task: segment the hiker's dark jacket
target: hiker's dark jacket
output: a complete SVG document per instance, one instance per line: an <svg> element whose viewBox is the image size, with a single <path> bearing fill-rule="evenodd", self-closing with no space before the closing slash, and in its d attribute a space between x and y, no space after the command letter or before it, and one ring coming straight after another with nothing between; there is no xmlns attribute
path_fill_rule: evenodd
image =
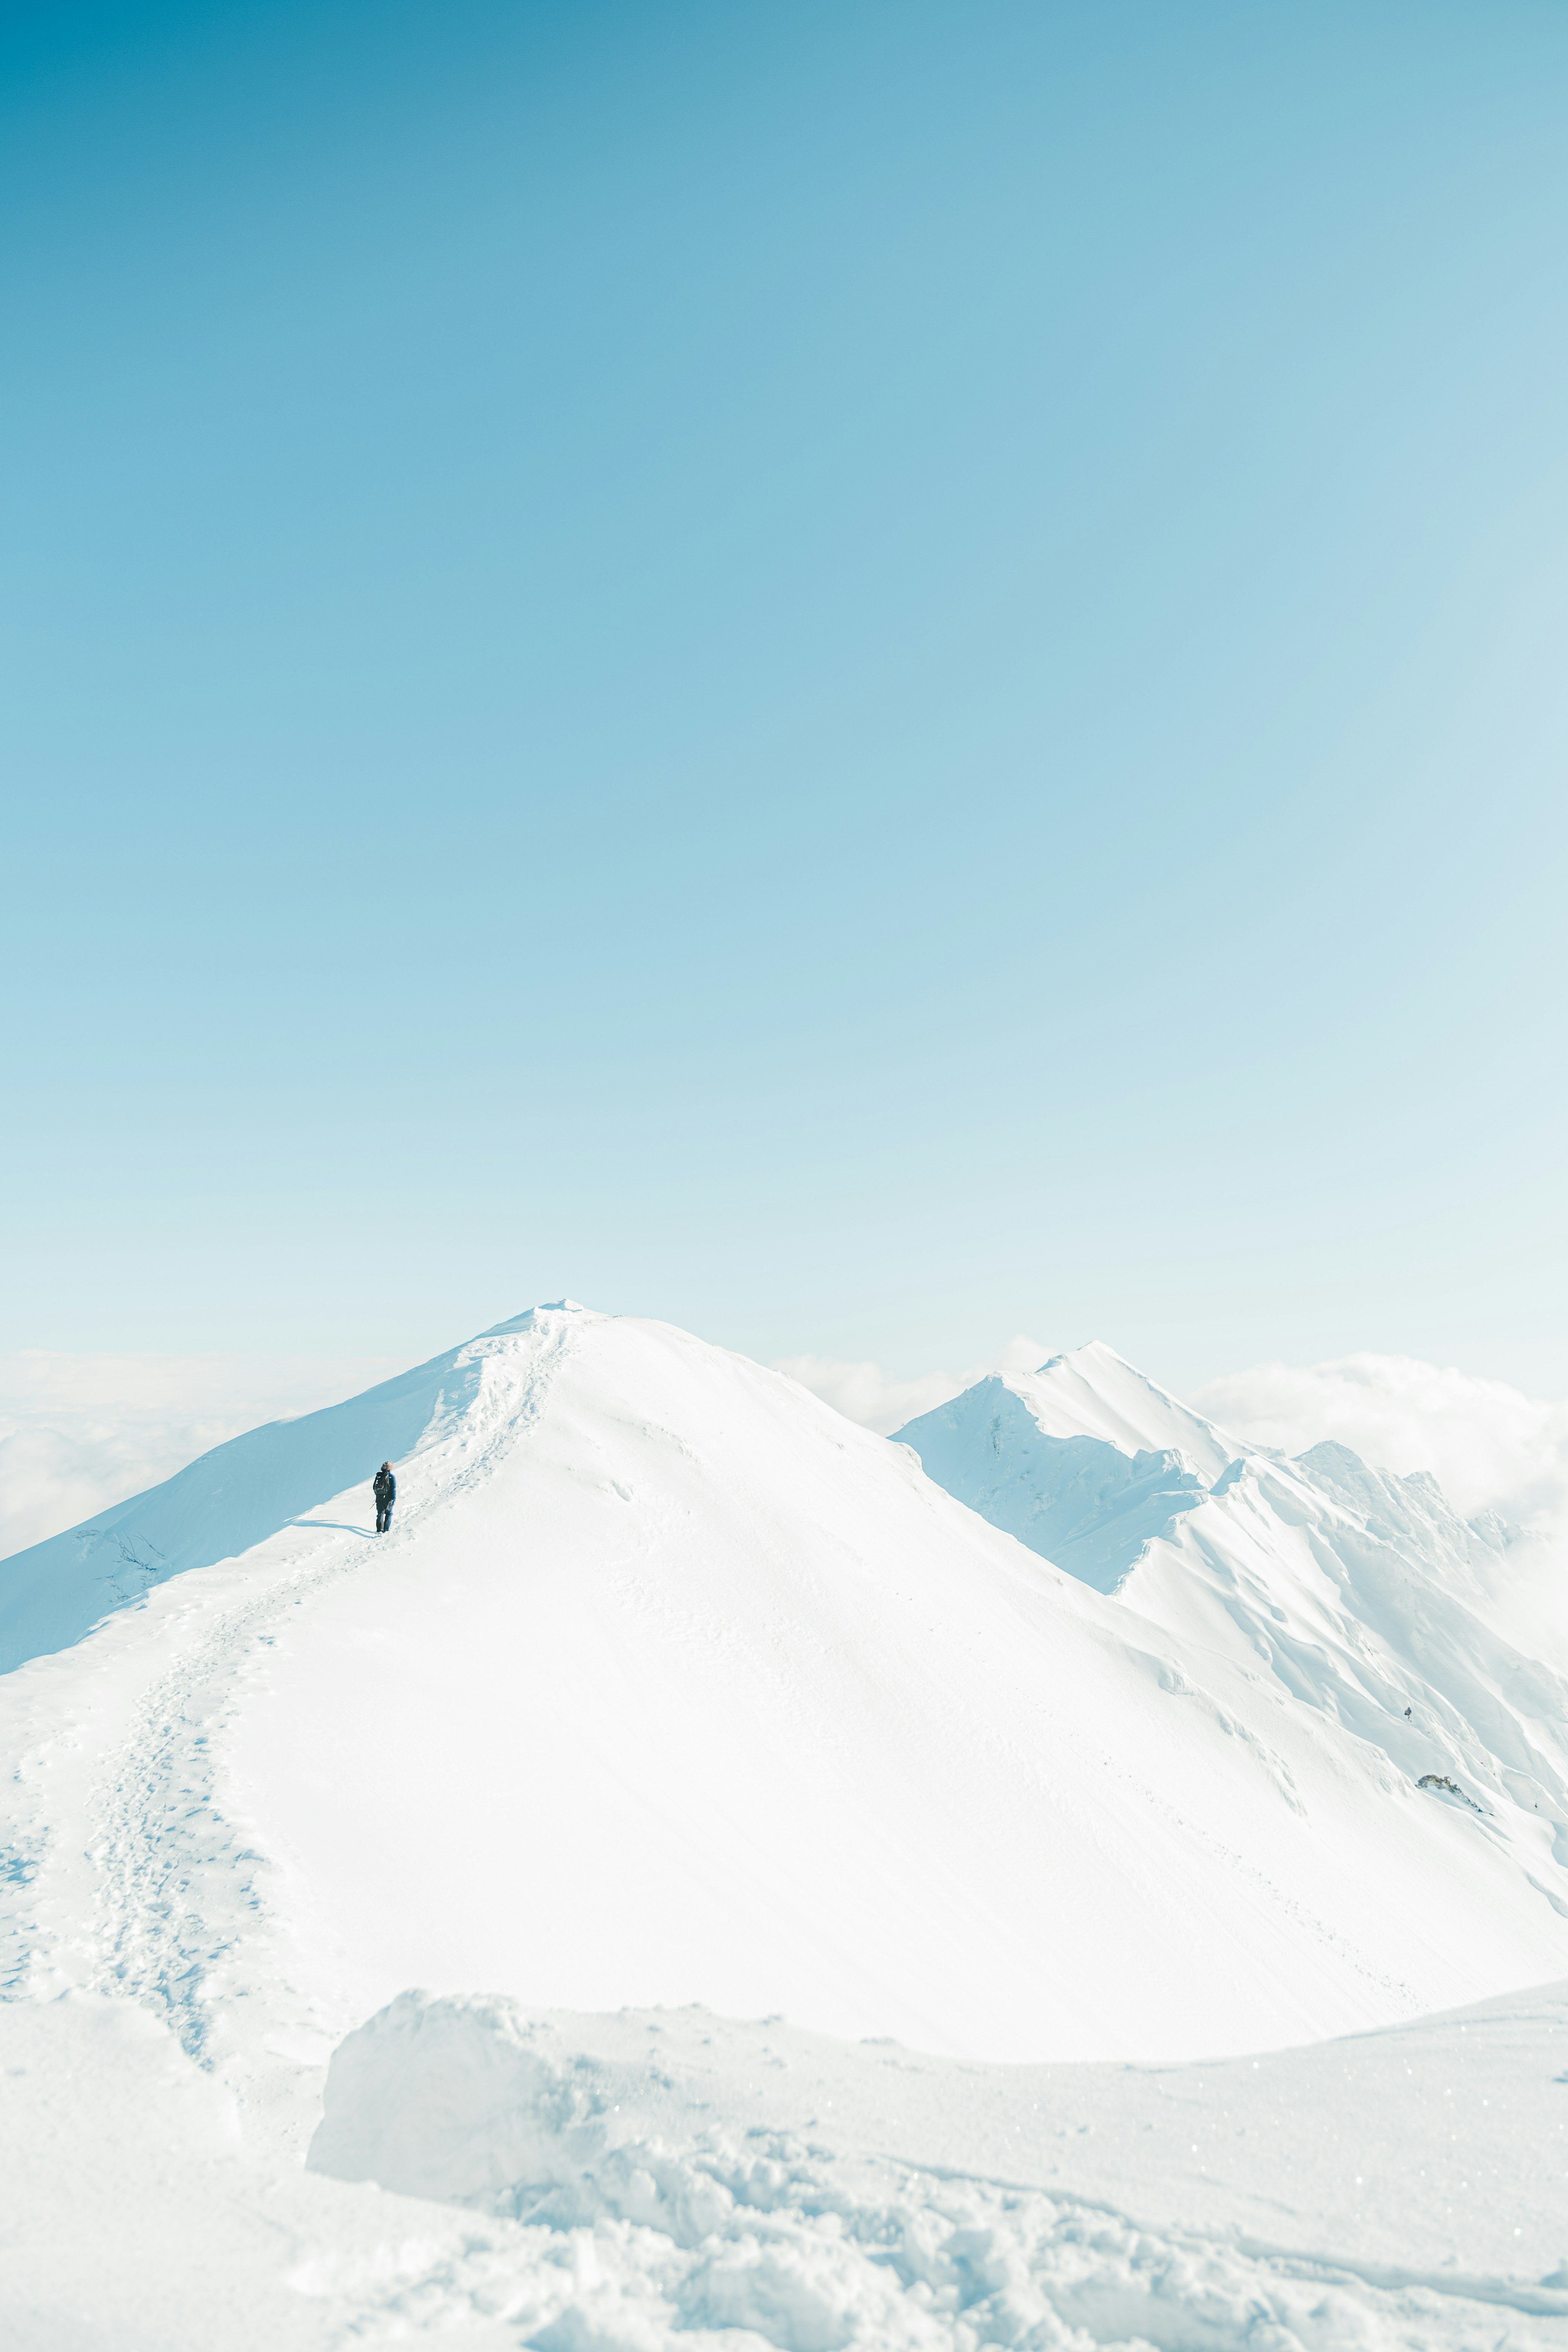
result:
<svg viewBox="0 0 1568 2352"><path fill-rule="evenodd" d="M395 1499L395 1480L392 1472L383 1469L377 1472L374 1481L373 1490L378 1507L385 1510Z"/></svg>

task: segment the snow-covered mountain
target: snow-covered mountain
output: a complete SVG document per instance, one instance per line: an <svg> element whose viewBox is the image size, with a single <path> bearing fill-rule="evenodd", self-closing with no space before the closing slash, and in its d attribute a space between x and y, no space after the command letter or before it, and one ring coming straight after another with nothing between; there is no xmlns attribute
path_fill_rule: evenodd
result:
<svg viewBox="0 0 1568 2352"><path fill-rule="evenodd" d="M854 1426L789 1380L667 1327L562 1305L524 1315L346 1404L233 1441L150 1493L1 1565L0 2063L30 2158L0 2175L28 2243L63 2214L60 2254L0 2264L0 2335L42 2352L67 2339L207 2352L431 2336L482 2347L750 2343L864 2348L1144 2342L1471 2344L1477 2308L1568 2318L1568 2272L1547 2274L1554 2205L1497 2179L1474 2199L1479 2147L1557 2129L1560 2000L1486 2013L1517 2045L1506 2117L1460 2018L1435 2038L1172 2074L1166 2063L1380 2025L1568 1972L1562 1837L1563 1686L1487 1630L1484 1596L1502 1557L1424 1481L1384 1481L1334 1447L1293 1465L1243 1451L1100 1349L976 1390L891 1443ZM1376 2084L1388 2154L1374 2205L1345 2171L1344 2139L1320 2106L1351 2078ZM1476 2137L1415 2261L1400 2214L1454 2182L1418 2161L1459 2083ZM369 1475L391 1454L400 1487L391 1535L372 1535ZM1497 2248L1537 2265L1521 2287L1479 2275ZM961 2062L1112 2061L1055 2077ZM389 2190L479 2203L461 2223ZM167 2198L140 2195L153 2152ZM102 2227L72 2222L77 2183ZM1445 2241L1478 2275L1442 2269Z"/></svg>
<svg viewBox="0 0 1568 2352"><path fill-rule="evenodd" d="M1568 1917L1568 1684L1499 1631L1497 1601L1508 1580L1506 1532L1494 1521L1460 1521L1430 1475L1379 1473L1338 1443L1318 1444L1292 1462L1249 1447L1190 1412L1101 1345L1052 1359L1037 1372L991 1377L897 1433L948 1492L1161 1632L1228 1662L1289 1708L1311 1712L1447 1803L1470 1808L1489 1836L1509 1843L1541 1897Z"/></svg>
<svg viewBox="0 0 1568 2352"><path fill-rule="evenodd" d="M1213 1475L1225 1448L1173 1407L1194 1447L1161 1475L1199 1481L1186 1509L1115 1600L1048 1563L925 1475L910 1450L858 1430L785 1378L664 1326L564 1307L534 1311L348 1404L223 1445L161 1488L0 1568L12 1642L71 1633L115 1601L100 1630L11 1675L10 1981L126 1988L170 2009L187 2043L262 2075L264 2049L320 2049L412 1983L579 2008L684 2001L987 2057L1173 2055L1254 2047L1394 2019L1568 1969L1551 1760L1518 1713L1458 1712L1454 1626L1407 1611L1363 1520L1292 1467L1258 1461ZM1037 1440L1141 1471L1121 1445L1159 1430L1134 1388L1088 1395L1082 1365L1052 1383L1061 1427L1077 1413L1116 1437ZM389 1538L370 1535L368 1475L384 1453L398 1457L399 1509ZM1347 1615L1352 1575L1383 1608L1380 1633ZM1416 1787L1427 1769L1457 1776L1479 1808Z"/></svg>

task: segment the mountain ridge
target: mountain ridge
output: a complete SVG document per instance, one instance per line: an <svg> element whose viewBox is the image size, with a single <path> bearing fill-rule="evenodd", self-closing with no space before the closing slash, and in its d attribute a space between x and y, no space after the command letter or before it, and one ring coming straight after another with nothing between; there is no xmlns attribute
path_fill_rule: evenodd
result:
<svg viewBox="0 0 1568 2352"><path fill-rule="evenodd" d="M155 1571L84 1636L7 1675L0 1972L17 1990L131 1992L260 2111L297 2112L320 2052L410 1984L580 2008L687 2003L978 2057L1178 2057L1314 2038L1489 1995L1568 1969L1542 1746L1500 1685L1501 1652L1479 1674L1453 1620L1425 1663L1351 1634L1345 1610L1379 1593L1388 1549L1290 1465L1254 1456L1206 1486L1181 1455L1135 1456L1080 1432L1051 1454L1176 1485L1206 1549L1183 1557L1161 1536L1115 1599L1027 1548L930 1478L910 1448L863 1431L789 1379L665 1325L563 1305L528 1310L345 1405L222 1447L112 1520L109 1534ZM408 1423L391 1534L370 1534L368 1475L384 1453L389 1404ZM1160 1433L1158 1392L1111 1374L1122 1434ZM82 1613L94 1556L68 1539L60 1554ZM1431 1772L1453 1779L1482 1811L1417 1786ZM348 1463L353 1482L286 1512ZM1325 1567L1311 1547L1329 1525L1342 1546ZM1279 1557L1280 1496L1300 1517ZM1049 1384L1059 1412L1082 1366Z"/></svg>
<svg viewBox="0 0 1568 2352"><path fill-rule="evenodd" d="M1369 1744L1424 1786L1458 1779L1498 1835L1517 1829L1532 1850L1524 1864L1531 1885L1557 1912L1568 1914L1568 1683L1543 1661L1514 1647L1492 1621L1507 1554L1506 1529L1460 1519L1427 1473L1404 1477L1373 1468L1335 1440L1295 1458L1237 1444L1212 1423L1197 1423L1205 1444L1128 1450L1141 1434L1191 1438L1197 1419L1101 1346L1054 1360L1037 1375L995 1375L895 1433L949 1492L1131 1612L1267 1679L1290 1704L1310 1707ZM1062 1433L1068 1393L1079 1417L1102 1434ZM1142 1407L1135 1419L1121 1408L1129 1393Z"/></svg>

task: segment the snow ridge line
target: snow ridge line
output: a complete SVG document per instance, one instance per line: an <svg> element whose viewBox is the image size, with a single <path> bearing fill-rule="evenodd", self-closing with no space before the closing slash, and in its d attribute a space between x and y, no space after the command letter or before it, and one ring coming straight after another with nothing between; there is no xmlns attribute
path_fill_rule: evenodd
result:
<svg viewBox="0 0 1568 2352"><path fill-rule="evenodd" d="M245 1943L260 1932L268 1911L264 1882L270 1864L222 1809L217 1792L223 1731L238 1711L244 1681L287 1612L402 1549L433 1507L479 1486L492 1475L519 1423L536 1421L574 1335L567 1323L530 1351L523 1379L516 1386L496 1369L521 1349L481 1341L474 1388L447 1405L445 1392L413 1460L479 1444L472 1458L409 1503L390 1537L336 1538L323 1560L282 1561L264 1590L220 1605L216 1621L142 1697L126 1736L105 1759L89 1792L87 1849L98 1872L90 1990L138 2001L165 2021L193 2060L212 2066L222 2000L236 1995L270 2004L286 1990L268 1970L240 1986L229 1975ZM7 1966L5 1985L23 1997L40 1962L37 1913L12 1926L11 1940L23 1946ZM20 1844L16 1885L35 1894L45 1856Z"/></svg>

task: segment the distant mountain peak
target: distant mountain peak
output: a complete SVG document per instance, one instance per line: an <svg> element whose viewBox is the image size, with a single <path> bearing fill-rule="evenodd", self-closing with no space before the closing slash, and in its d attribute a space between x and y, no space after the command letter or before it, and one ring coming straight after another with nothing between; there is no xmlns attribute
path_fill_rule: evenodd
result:
<svg viewBox="0 0 1568 2352"><path fill-rule="evenodd" d="M1309 1706L1385 1753L1412 1780L1440 1758L1485 1793L1496 1819L1516 1807L1521 1855L1544 1836L1557 1863L1568 1858L1568 1685L1513 1648L1494 1627L1487 1581L1507 1551L1508 1531L1497 1521L1462 1521L1428 1473L1403 1476L1368 1465L1346 1444L1328 1439L1294 1459L1237 1444L1099 1342L1051 1358L1035 1373L994 1375L897 1433L936 1481L970 1507L1170 1638L1209 1644L1273 1688L1286 1705ZM1563 1903L1531 1855L1530 1880L1554 1907Z"/></svg>

